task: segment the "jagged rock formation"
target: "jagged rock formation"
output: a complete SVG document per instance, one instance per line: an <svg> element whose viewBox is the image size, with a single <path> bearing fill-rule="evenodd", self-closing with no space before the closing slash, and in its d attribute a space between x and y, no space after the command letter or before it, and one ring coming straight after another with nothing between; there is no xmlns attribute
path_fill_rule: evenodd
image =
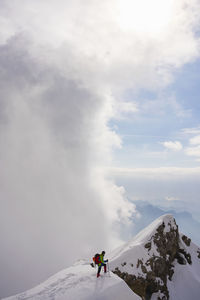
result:
<svg viewBox="0 0 200 300"><path fill-rule="evenodd" d="M123 279L133 291L143 299L147 300L152 298L152 294L159 300L166 300L170 299L169 286L169 282L173 280L176 265L184 266L192 264L192 257L190 252L191 240L186 236L179 233L175 219L170 215L166 215L161 217L140 233L136 237L132 242L122 249L115 252L112 267L113 272ZM200 252L198 246L195 253L196 258L200 258ZM123 257L123 263L120 263L120 257ZM199 275L200 273L200 263L199 265Z"/></svg>

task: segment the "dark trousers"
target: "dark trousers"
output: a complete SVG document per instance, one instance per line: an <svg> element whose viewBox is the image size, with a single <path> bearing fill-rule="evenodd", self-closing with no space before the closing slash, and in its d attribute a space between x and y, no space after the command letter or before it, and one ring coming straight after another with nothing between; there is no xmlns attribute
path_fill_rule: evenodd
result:
<svg viewBox="0 0 200 300"><path fill-rule="evenodd" d="M106 264L102 263L101 263L100 267L99 265L98 268L97 277L99 277L101 271L102 265L104 267L104 273L106 273Z"/></svg>

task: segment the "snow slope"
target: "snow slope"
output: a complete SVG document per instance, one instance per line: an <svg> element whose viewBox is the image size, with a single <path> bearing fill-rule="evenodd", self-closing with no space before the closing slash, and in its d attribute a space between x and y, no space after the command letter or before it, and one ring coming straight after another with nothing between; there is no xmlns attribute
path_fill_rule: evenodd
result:
<svg viewBox="0 0 200 300"><path fill-rule="evenodd" d="M144 247L147 242L151 240L152 236L154 236L158 227L164 222L166 226L165 227L165 231L169 230L169 222L175 227L174 219L172 215L165 215L160 217L153 222L151 224L141 231L132 239L112 252L109 256L111 260L111 269L113 270L117 267L125 272L136 275L142 275L141 268L133 268L137 265L138 259L142 259L144 261L148 260L152 256L154 255L159 257L159 253L157 251L157 247L153 244L150 252ZM119 267L126 262L126 266L125 264L122 269Z"/></svg>
<svg viewBox="0 0 200 300"><path fill-rule="evenodd" d="M160 217L134 237L133 239L115 250L107 256L110 263L110 270L114 270L118 269L119 273L116 273L124 279L124 280L111 272L106 274L102 273L100 278L96 278L96 269L92 268L89 263L84 260L79 261L71 267L64 270L49 278L48 280L34 288L21 294L6 298L6 300L107 300L138 300L142 298L137 296L128 286L125 282L126 278L120 275L128 274L128 282L133 290L146 299L147 288L149 284L148 277L160 287L157 291L151 292L151 300L163 299L178 300L200 300L200 247L192 243L189 238L178 232L178 227L172 215L165 215ZM138 279L140 290L134 289Z"/></svg>
<svg viewBox="0 0 200 300"><path fill-rule="evenodd" d="M164 224L164 233L179 229L178 228L172 215L165 215L160 217L139 233L130 241L112 252L110 256L112 259L110 264L111 266L111 270L115 270L117 268L120 272L135 276L137 278L142 278L146 279L147 272L152 273L151 265L148 262L153 258L157 259L161 258L159 250L154 242L155 234L158 234L157 230L160 225ZM185 260L184 264L180 264L177 259L174 259L172 266L174 273L170 281L167 274L167 287L169 294L169 300L200 300L200 247L191 242L188 247L182 240L183 234L179 233L178 238L178 244L179 248L184 250L191 258L191 264ZM156 300L159 296L164 297L160 292L152 294L151 300ZM163 281L159 277L154 279L162 285L163 285ZM146 247L147 243L151 244L151 247ZM171 242L166 239L167 244ZM166 255L166 261L168 258ZM145 266L145 272L143 271ZM184 255L181 256L185 258Z"/></svg>
<svg viewBox="0 0 200 300"><path fill-rule="evenodd" d="M142 298L133 293L133 291L128 287L124 281L117 276L111 272L104 275L104 273L98 278L96 278L96 269L92 268L87 262L83 261L79 261L74 265L64 270L49 278L48 280L32 289L23 293L10 297L3 299L10 300L78 300L124 300L122 299L131 300L138 300Z"/></svg>
<svg viewBox="0 0 200 300"><path fill-rule="evenodd" d="M168 283L170 299L175 300L186 300L190 299L192 300L196 300L200 299L200 260L197 255L197 254L200 249L200 248L191 242L191 245L187 247L181 242L183 247L187 248L187 252L191 254L192 264L181 265L176 262L174 270L175 270L172 281L168 281Z"/></svg>

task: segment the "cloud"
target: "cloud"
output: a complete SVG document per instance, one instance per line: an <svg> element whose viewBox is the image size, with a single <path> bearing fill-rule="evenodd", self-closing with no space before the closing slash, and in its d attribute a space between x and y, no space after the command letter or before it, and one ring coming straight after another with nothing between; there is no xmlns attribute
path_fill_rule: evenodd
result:
<svg viewBox="0 0 200 300"><path fill-rule="evenodd" d="M179 199L179 198L171 196L166 196L165 199L170 202L171 201L178 201Z"/></svg>
<svg viewBox="0 0 200 300"><path fill-rule="evenodd" d="M200 133L200 127L196 127L192 128L186 128L182 129L181 133L185 135L198 134Z"/></svg>
<svg viewBox="0 0 200 300"><path fill-rule="evenodd" d="M159 143L161 144L168 149L174 151L178 151L182 150L183 147L181 143L178 141L172 142L174 141L167 141Z"/></svg>
<svg viewBox="0 0 200 300"><path fill-rule="evenodd" d="M191 156L197 157L196 161L199 161L200 155L200 135L197 135L193 136L193 137L189 139L189 145L190 143L191 147L186 147L184 151L186 155ZM199 128L195 128L197 129L186 130L186 133L189 134L189 135L198 133Z"/></svg>
<svg viewBox="0 0 200 300"><path fill-rule="evenodd" d="M198 19L193 12L198 9L198 1L178 1L174 4L170 1L162 8L158 1L153 1L149 6L145 0L140 4L126 0L123 4L126 13L141 14L139 27L135 26L133 17L132 19L133 25L129 30L124 31L121 21L119 1L110 1L109 5L105 0L100 3L96 1L83 4L80 0L73 1L73 5L65 1L60 1L58 6L55 0L48 2L38 0L27 3L26 1L20 0L21 6L18 1L2 1L2 19L9 20L9 28L13 28L13 33L20 31L27 33L35 41L32 51L36 51L36 46L40 44L40 58L51 60L51 63L58 63L59 57L51 53L50 45L60 53L60 67L64 73L73 70L73 75L84 81L85 84L92 86L96 85L100 88L124 89L124 87L139 88L157 88L169 83L172 78L174 69L196 58L199 54L199 40L194 36L194 32ZM147 4L149 8L148 15L151 20L155 20L155 11L157 20L163 23L163 17L168 13L164 26L154 32L152 37L149 31L149 24L144 16ZM148 30L137 32L142 25ZM43 45L45 52L41 57L41 45ZM65 57L67 64L62 64ZM70 55L71 60L66 59Z"/></svg>
<svg viewBox="0 0 200 300"><path fill-rule="evenodd" d="M115 104L113 108L113 119L117 120L121 120L129 118L129 117L138 112L138 105L136 103L124 101L120 101L116 103Z"/></svg>
<svg viewBox="0 0 200 300"><path fill-rule="evenodd" d="M195 13L198 9L198 1L177 1L176 5L167 6L170 17L160 28L149 32L145 14L141 17L143 30L139 31L136 23L129 24L129 29L124 28L117 1L84 1L76 0L72 2L62 0L58 2L53 0L48 1L2 0L0 16L1 31L0 38L0 109L0 160L2 173L0 175L1 197L0 221L1 251L1 296L16 292L37 283L48 275L70 263L78 257L90 255L96 249L113 247L119 243L121 239L116 229L121 224L127 224L135 207L126 199L124 189L115 185L108 177L104 166L112 165L112 152L114 147L120 147L121 141L117 134L108 127L109 119L116 117L119 112L136 111L135 105L122 100L125 92L130 88L135 90L144 89L157 90L172 82L174 70L195 59L199 54L199 40L194 34L198 19ZM134 7L128 0L123 4L127 6L125 14L130 10L144 12L134 1ZM154 1L149 18L153 20L158 2ZM157 13L157 20L162 20ZM166 14L162 8L161 14Z"/></svg>
<svg viewBox="0 0 200 300"><path fill-rule="evenodd" d="M200 145L199 145L195 147L189 147L185 149L185 153L190 156L200 157Z"/></svg>
<svg viewBox="0 0 200 300"><path fill-rule="evenodd" d="M58 68L50 66L44 62L40 63L31 56L28 49L32 45L21 35L13 37L6 45L0 47L1 89L1 108L0 139L1 143L0 160L2 173L0 177L1 191L1 206L0 215L1 223L0 234L2 242L1 257L0 261L2 278L1 294L14 293L36 283L56 271L71 263L77 258L86 256L91 253L97 248L110 248L119 243L120 237L114 229L114 224L127 223L129 217L134 210L134 206L126 200L123 190L119 188L112 182L104 179L105 173L102 165L110 164L112 147L121 145L119 137L107 127L107 99L82 86L70 76L63 75ZM27 276L25 269L31 269L31 277ZM9 280L5 279L9 272ZM26 256L30 258L27 262Z"/></svg>
<svg viewBox="0 0 200 300"><path fill-rule="evenodd" d="M110 177L115 178L117 183L124 186L127 192L128 197L134 201L139 200L147 201L159 207L167 207L167 209L174 209L177 211L183 211L185 210L192 213L197 220L200 218L199 197L200 189L199 185L200 167L189 168L187 167L180 168L176 167L162 167L158 168L113 168L109 169ZM167 194L168 200L165 198ZM173 199L173 201L169 201L169 199Z"/></svg>
<svg viewBox="0 0 200 300"><path fill-rule="evenodd" d="M176 99L175 95L167 95L163 92L159 92L158 95L155 95L155 98L150 100L148 97L142 100L142 102L139 108L140 110L141 111L149 115L161 115L162 117L166 115L168 119L169 112L172 116L174 115L179 118L183 119L186 118L191 117L191 110L189 109L185 109L181 103L179 103L178 99Z"/></svg>
<svg viewBox="0 0 200 300"><path fill-rule="evenodd" d="M200 172L200 167L190 168L171 167L167 167L147 168L124 168L110 167L112 168L108 168L108 173L112 176L116 177L120 176L119 177L123 176L128 178L132 177L141 178L145 177L147 178L151 178L153 179L155 175L156 176L164 178L181 178L182 176L186 177L195 176L193 177L199 176Z"/></svg>
<svg viewBox="0 0 200 300"><path fill-rule="evenodd" d="M190 139L190 141L189 141L191 145L200 145L200 135L198 135Z"/></svg>

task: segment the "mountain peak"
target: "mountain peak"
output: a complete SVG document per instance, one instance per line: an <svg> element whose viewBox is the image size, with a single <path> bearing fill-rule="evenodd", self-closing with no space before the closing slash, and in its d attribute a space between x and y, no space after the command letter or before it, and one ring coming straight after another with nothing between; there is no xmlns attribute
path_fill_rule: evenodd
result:
<svg viewBox="0 0 200 300"><path fill-rule="evenodd" d="M144 245L149 242L156 233L158 230L159 232L162 227L165 233L168 232L173 229L173 230L178 231L178 227L174 218L171 214L166 214L158 218L148 226L141 231L133 238L128 242L113 251L110 255L112 259L116 259L119 255L120 256L127 251L129 251L134 247L137 245L139 246Z"/></svg>
<svg viewBox="0 0 200 300"><path fill-rule="evenodd" d="M199 286L200 274L200 260L198 257L200 252L198 247L191 243L191 239L179 233L177 224L173 216L169 214L165 214L157 219L138 234L130 241L112 253L112 270L119 276L126 281L130 288L143 299L153 299L153 294L157 300L158 299L166 300L169 299L178 299L178 297L174 298L171 296L174 292L173 288L170 291L171 284L177 275L177 271L182 270L184 272L191 272L193 267L192 264L194 261L195 265L194 274L190 274L193 278L193 283L194 287L193 294L198 292L196 286ZM183 290L188 284L186 279L182 286ZM180 299L190 299L182 295ZM196 294L192 299L199 299ZM191 277L189 281L191 285ZM197 273L199 277L196 276Z"/></svg>
<svg viewBox="0 0 200 300"><path fill-rule="evenodd" d="M159 222L157 221L164 222L166 224L171 223L172 225L176 225L176 223L175 219L172 214L165 214L161 216L155 220L155 222Z"/></svg>

